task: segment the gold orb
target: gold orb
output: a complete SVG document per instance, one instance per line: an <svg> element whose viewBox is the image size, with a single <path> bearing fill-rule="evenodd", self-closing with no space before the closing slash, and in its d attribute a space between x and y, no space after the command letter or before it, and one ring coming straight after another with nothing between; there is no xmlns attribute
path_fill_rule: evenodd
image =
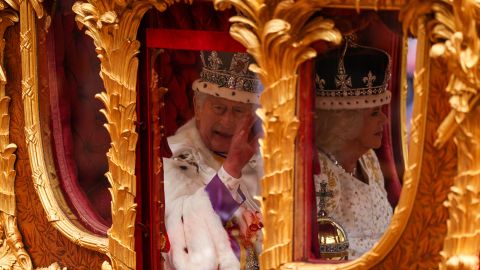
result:
<svg viewBox="0 0 480 270"><path fill-rule="evenodd" d="M318 257L322 259L329 260L348 260L348 250L349 244L346 232L340 224L333 219L324 215L320 215L317 220L318 232L318 240L320 253Z"/></svg>

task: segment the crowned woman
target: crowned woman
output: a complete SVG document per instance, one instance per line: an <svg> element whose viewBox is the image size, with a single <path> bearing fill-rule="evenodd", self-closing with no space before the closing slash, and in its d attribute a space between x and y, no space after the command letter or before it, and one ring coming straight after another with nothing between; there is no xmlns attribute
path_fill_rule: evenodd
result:
<svg viewBox="0 0 480 270"><path fill-rule="evenodd" d="M383 176L375 150L381 146L385 123L387 119L381 108L391 101L391 93L387 88L390 75L390 57L386 52L375 48L359 46L348 38L343 47L329 52L317 58L316 75L316 142L319 164L318 171L314 173L317 209L324 208L331 218L343 226L349 242L348 259L355 259L371 249L381 237L389 225L392 215L392 208L387 199ZM328 195L326 206L320 206L321 196L321 184L327 185Z"/></svg>

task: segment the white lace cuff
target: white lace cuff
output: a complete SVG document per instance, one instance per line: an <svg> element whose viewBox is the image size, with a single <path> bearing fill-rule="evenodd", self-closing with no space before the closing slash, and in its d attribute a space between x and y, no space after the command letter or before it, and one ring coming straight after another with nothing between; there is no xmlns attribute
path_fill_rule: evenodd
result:
<svg viewBox="0 0 480 270"><path fill-rule="evenodd" d="M228 189L230 192L233 198L238 202L243 202L244 198L239 193L240 189L239 188L241 179L240 178L236 178L232 176L227 172L225 170L222 165L217 174L220 179Z"/></svg>

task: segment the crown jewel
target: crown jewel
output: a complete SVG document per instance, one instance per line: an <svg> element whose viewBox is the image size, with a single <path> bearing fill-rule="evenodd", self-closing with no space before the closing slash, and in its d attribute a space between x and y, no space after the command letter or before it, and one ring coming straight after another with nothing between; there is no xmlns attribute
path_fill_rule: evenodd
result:
<svg viewBox="0 0 480 270"><path fill-rule="evenodd" d="M254 62L247 53L240 52L232 53L212 51L211 52L201 51L201 58L204 59L207 57L207 64L202 60L204 66L200 75L203 81L209 82L218 85L218 87L226 87L232 89L254 93L258 93L260 89L259 90L260 83L255 74L248 70L249 65Z"/></svg>
<svg viewBox="0 0 480 270"><path fill-rule="evenodd" d="M202 64L202 70L200 74L200 79L196 80L192 86L193 90L209 94L215 96L235 101L246 103L258 103L260 92L263 90L261 84L256 75L247 68L253 63L253 59L248 53L239 52L201 51L200 56Z"/></svg>
<svg viewBox="0 0 480 270"><path fill-rule="evenodd" d="M391 94L387 89L390 76L390 57L386 52L376 48L361 46L353 42L350 38L346 38L343 48L330 51L322 55L317 58L316 78L315 79L316 84L317 108L326 109L355 109L379 106L390 102Z"/></svg>

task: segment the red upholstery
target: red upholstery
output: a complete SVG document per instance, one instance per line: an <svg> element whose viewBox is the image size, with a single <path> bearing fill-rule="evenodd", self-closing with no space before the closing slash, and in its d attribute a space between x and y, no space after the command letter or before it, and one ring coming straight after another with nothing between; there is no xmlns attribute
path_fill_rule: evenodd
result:
<svg viewBox="0 0 480 270"><path fill-rule="evenodd" d="M52 18L52 26L47 36L49 67L49 77L52 133L57 171L68 202L83 224L97 233L104 234L111 223L110 204L111 198L107 189L109 185L104 173L108 170L106 154L110 141L108 134L103 126L105 119L98 110L103 106L93 96L103 90L103 83L99 76L99 65L92 39L79 30L74 19L75 15L71 9L74 1L57 1Z"/></svg>

